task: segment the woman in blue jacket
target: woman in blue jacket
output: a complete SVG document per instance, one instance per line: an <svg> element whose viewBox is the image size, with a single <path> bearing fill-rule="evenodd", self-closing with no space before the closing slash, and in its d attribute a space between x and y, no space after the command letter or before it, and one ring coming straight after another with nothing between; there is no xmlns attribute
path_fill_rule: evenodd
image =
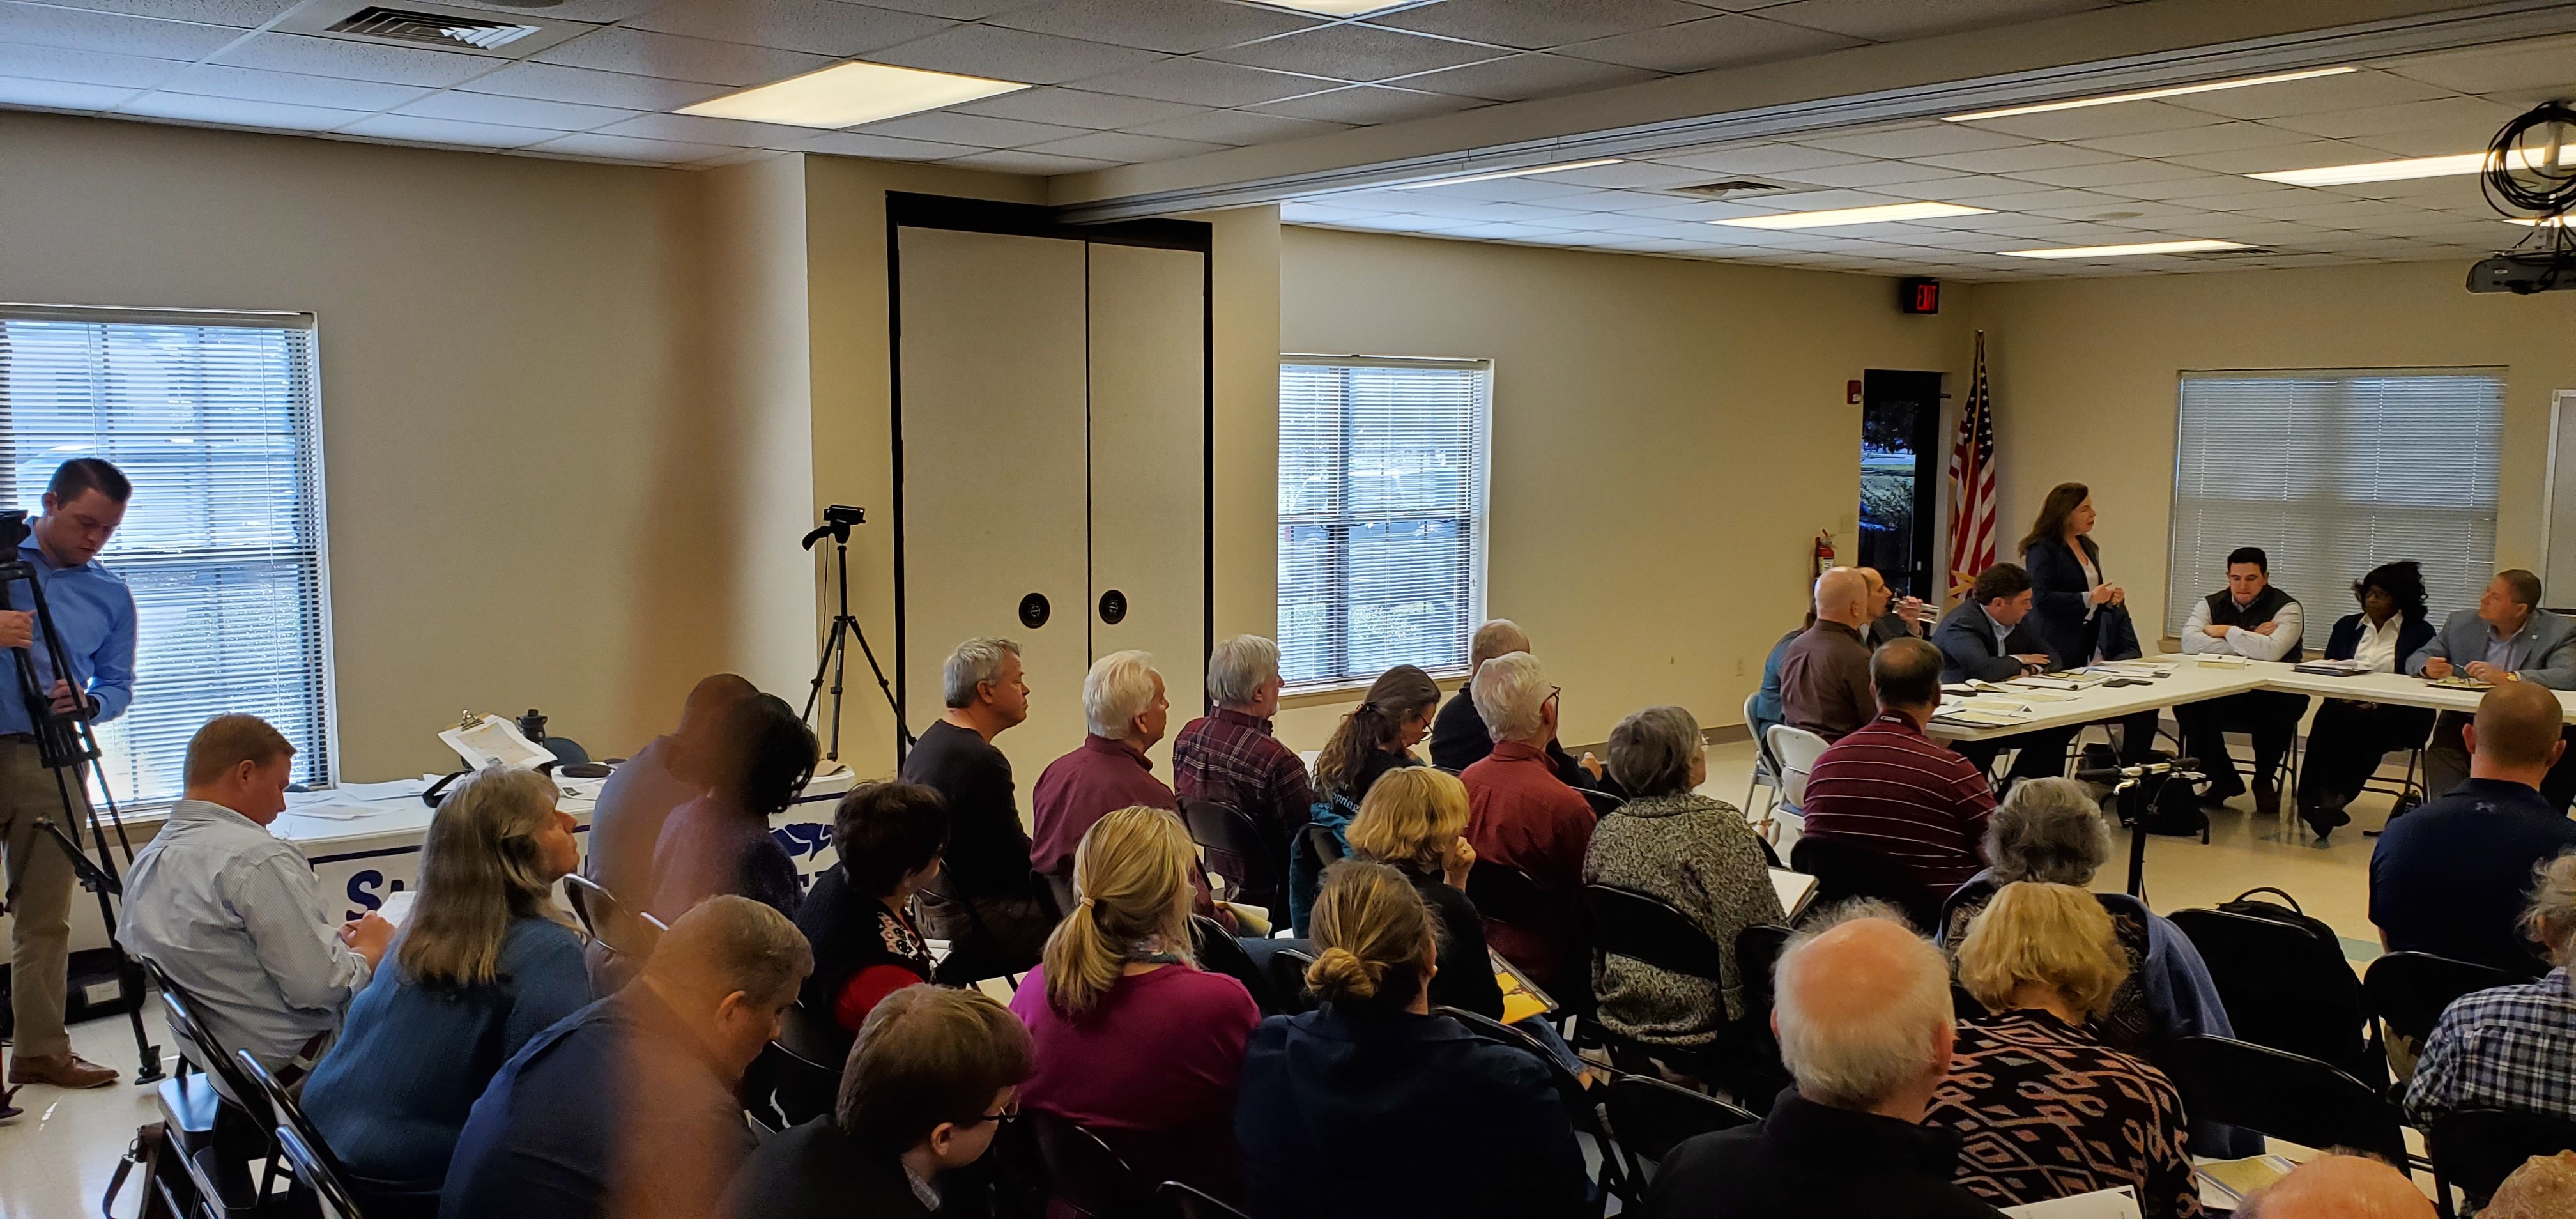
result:
<svg viewBox="0 0 2576 1219"><path fill-rule="evenodd" d="M2042 640L2057 670L2080 668L2100 659L2127 659L2140 654L2137 636L2126 609L2124 589L2104 579L2098 547L2089 536L2096 518L2086 484L2069 482L2052 487L2029 534L2021 542L2024 566L2033 584L2033 604L2025 623ZM2130 763L2147 758L2157 735L2157 712L2149 711L2121 718L2121 757Z"/></svg>
<svg viewBox="0 0 2576 1219"><path fill-rule="evenodd" d="M2435 717L2432 709L2329 698L2320 705L2310 731L2296 799L2300 815L2321 839L2351 819L2344 811L2389 751L2419 747L2427 741ZM2372 672L2398 672L2406 657L2429 642L2436 632L2428 620L2426 588L2415 560L2387 563L2371 570L2351 587L2362 610L2335 622L2323 658L2366 661Z"/></svg>

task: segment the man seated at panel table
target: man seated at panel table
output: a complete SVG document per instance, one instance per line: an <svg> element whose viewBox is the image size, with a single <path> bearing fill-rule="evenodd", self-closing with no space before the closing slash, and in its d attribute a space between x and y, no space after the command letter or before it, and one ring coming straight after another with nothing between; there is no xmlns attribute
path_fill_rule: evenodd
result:
<svg viewBox="0 0 2576 1219"><path fill-rule="evenodd" d="M1921 599L1913 596L1897 597L1894 589L1877 569L1863 566L1856 569L1867 583L1870 623L1863 633L1865 641L1874 648L1898 638L1927 636L1934 622L1934 610Z"/></svg>
<svg viewBox="0 0 2576 1219"><path fill-rule="evenodd" d="M2001 682L2045 670L2050 660L2044 643L2025 625L2033 603L2033 583L2019 564L1997 563L1979 575L1962 603L1942 618L1931 639L1943 656L1942 682ZM2081 728L2064 726L1974 742L1956 742L1951 747L1986 772L2003 749L2017 749L2005 786L2019 779L2063 775L2067 748Z"/></svg>
<svg viewBox="0 0 2576 1219"><path fill-rule="evenodd" d="M2454 612L2433 638L2405 660L2406 673L2436 680L2458 675L2486 682L2526 682L2553 689L2576 689L2576 620L2538 608L2544 590L2538 577L2524 569L2499 572L2483 592L2477 609ZM2425 756L2426 793L2436 797L2448 791L2469 773L2461 730L2468 717L2455 711L2438 716ZM2538 785L2552 807L2563 812L2576 795L2576 756L2562 759Z"/></svg>
<svg viewBox="0 0 2576 1219"><path fill-rule="evenodd" d="M2309 704L2307 695L2268 690L2256 690L2174 707L2187 755L2198 760L2202 771L2212 777L2203 801L2216 806L2245 791L2227 747L2225 732L2241 730L2251 734L2255 760L2254 794L2258 813L2277 816L2281 800L2275 774L2294 739L2298 722ZM2299 601L2269 583L2267 555L2259 547L2239 547L2228 556L2227 587L2195 603L2181 632L2181 650L2188 655L2225 654L2256 660L2297 662L2303 658L2303 612Z"/></svg>
<svg viewBox="0 0 2576 1219"><path fill-rule="evenodd" d="M1443 707L1435 720L1428 747L1433 765L1460 774L1492 752L1496 738L1490 734L1466 685L1462 685ZM1487 661L1506 654L1534 652L1528 636L1517 624L1504 618L1482 623L1471 638L1470 682ZM1616 792L1616 785L1606 778L1606 765L1590 753L1574 758L1551 736L1546 745L1547 758L1567 786Z"/></svg>
<svg viewBox="0 0 2576 1219"><path fill-rule="evenodd" d="M1901 639L1880 648L1868 666L1879 713L1873 721L1829 746L1817 759L1805 790L1803 834L1808 837L1843 840L1881 852L1908 869L1937 897L1944 897L1987 866L1982 844L1996 801L1984 774L1972 761L1926 737L1923 728L1938 704L1941 654L1926 641Z"/></svg>
<svg viewBox="0 0 2576 1219"><path fill-rule="evenodd" d="M2510 682L2486 693L2465 735L2472 775L2448 793L2389 823L2371 860L2370 916L2390 951L2424 952L2527 974L2544 967L2518 925L2538 866L2576 847L2576 825L2541 795L2536 786L2566 748L2560 736L2560 704L2551 692L2535 685Z"/></svg>
<svg viewBox="0 0 2576 1219"><path fill-rule="evenodd" d="M1872 619L1866 580L1856 569L1837 567L1824 572L1814 584L1815 623L1791 643L1781 665L1784 722L1832 742L1870 722L1878 712L1869 684L1870 645L1863 636Z"/></svg>

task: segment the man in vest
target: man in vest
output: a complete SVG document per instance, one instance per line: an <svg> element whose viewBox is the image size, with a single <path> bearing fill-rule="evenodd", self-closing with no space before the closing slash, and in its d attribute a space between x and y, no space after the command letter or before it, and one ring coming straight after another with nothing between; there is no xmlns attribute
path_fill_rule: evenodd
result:
<svg viewBox="0 0 2576 1219"><path fill-rule="evenodd" d="M2280 808L2276 773L2307 707L2307 695L2261 690L2174 707L2186 751L2212 779L2205 800L2215 806L2245 791L2224 737L2231 730L2250 734L2255 754L2254 791L2258 813L2276 816ZM2303 658L2301 603L2269 584L2267 555L2258 547L2238 547L2228 556L2227 587L2195 604L2182 630L2181 645L2186 654L2231 654L2257 660L2297 662Z"/></svg>

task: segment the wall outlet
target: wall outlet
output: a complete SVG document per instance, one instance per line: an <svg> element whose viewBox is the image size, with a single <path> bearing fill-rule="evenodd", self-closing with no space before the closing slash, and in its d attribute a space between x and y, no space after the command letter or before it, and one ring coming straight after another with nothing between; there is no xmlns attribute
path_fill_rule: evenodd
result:
<svg viewBox="0 0 2576 1219"><path fill-rule="evenodd" d="M1747 662L1745 657L1740 656L1736 659L1734 676L1740 677L1747 676Z"/></svg>

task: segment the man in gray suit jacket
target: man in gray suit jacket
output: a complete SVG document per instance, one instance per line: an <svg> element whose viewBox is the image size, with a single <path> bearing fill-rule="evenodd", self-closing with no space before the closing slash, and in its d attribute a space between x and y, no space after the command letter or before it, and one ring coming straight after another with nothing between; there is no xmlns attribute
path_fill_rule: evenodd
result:
<svg viewBox="0 0 2576 1219"><path fill-rule="evenodd" d="M2528 570L2512 569L2499 573L2482 594L2478 608L2453 613L2440 631L2403 662L2406 673L2432 679L2461 675L2491 683L2528 682L2553 689L2576 689L2576 620L2538 608L2544 590L2538 577ZM2425 759L2427 796L2437 798L2468 777L2468 760L2461 729L2469 716L2448 711L2439 715ZM2542 794L2563 811L2576 796L2576 761L2564 757L2541 784Z"/></svg>

